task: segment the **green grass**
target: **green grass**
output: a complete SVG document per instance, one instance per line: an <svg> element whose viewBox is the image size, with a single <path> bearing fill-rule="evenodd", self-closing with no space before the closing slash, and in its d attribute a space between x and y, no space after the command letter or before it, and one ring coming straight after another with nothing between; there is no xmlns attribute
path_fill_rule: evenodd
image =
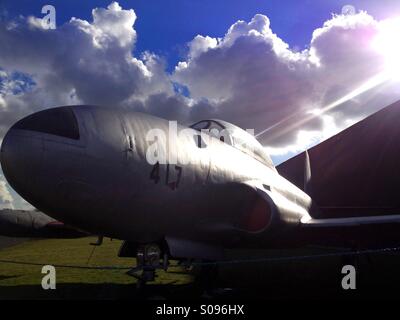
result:
<svg viewBox="0 0 400 320"><path fill-rule="evenodd" d="M0 262L0 299L17 298L25 298L48 297L51 290L44 294L41 284L43 275L41 271L43 265L96 266L111 266L126 267L126 270L99 270L56 267L57 293L49 296L56 298L62 298L72 289L76 295L70 298L78 297L87 298L85 290L80 291L74 288L92 288L97 292L102 292L100 297L109 298L114 298L115 288L135 288L136 279L126 274L129 268L134 265L134 258L118 258L117 255L122 241L105 239L102 246L96 247L90 246L89 242L94 242L97 238L89 237L78 239L31 240L18 245L0 250L0 260L18 261L41 264L36 266L6 263ZM157 277L153 285L163 285L167 284L184 285L191 282L192 278L189 274L185 274L182 269L173 262L169 272L157 271Z"/></svg>
<svg viewBox="0 0 400 320"><path fill-rule="evenodd" d="M234 289L231 294L233 298L258 299L311 298L335 298L386 297L395 298L400 285L400 253L373 254L368 256L360 256L357 263L357 288L355 292L343 291L340 284L343 276L340 272L344 262L340 257L329 257L318 259L294 260L275 262L260 262L220 265L217 279L207 280L209 273L204 274L195 281L193 274L187 272L174 261L168 271L157 271L157 278L144 291L136 289L136 279L127 275L125 270L100 270L56 267L57 275L57 290L43 290L41 286L42 276L41 271L42 265L105 266L133 267L134 259L116 257L122 241L105 239L103 245L95 248L88 243L96 241L94 237L78 239L62 240L33 240L0 250L0 260L10 260L40 264L36 266L0 262L0 299L114 299L118 298L143 299L158 297L169 299L197 299L204 294L204 284L211 282L217 287L229 287ZM228 258L234 260L243 260L261 258L271 256L293 256L332 252L325 249L303 249L284 251L237 251L228 253Z"/></svg>

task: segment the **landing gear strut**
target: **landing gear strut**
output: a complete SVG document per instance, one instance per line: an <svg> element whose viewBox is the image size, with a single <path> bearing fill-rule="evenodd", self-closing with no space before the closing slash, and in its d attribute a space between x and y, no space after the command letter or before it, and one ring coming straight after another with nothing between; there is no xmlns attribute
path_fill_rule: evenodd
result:
<svg viewBox="0 0 400 320"><path fill-rule="evenodd" d="M169 265L168 257L167 253L162 254L160 247L156 244L147 244L145 245L140 245L137 250L136 259L136 267L128 271L127 274L134 277L138 280L137 284L138 288L142 287L144 285L149 281L154 281L156 276L156 270L159 269L167 270Z"/></svg>

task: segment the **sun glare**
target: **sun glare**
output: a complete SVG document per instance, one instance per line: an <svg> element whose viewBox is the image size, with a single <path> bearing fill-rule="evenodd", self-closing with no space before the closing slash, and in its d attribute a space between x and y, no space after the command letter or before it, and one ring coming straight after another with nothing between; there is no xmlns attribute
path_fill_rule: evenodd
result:
<svg viewBox="0 0 400 320"><path fill-rule="evenodd" d="M385 60L385 72L389 78L400 81L400 17L389 19L380 23L378 33L372 42L373 47L384 56Z"/></svg>

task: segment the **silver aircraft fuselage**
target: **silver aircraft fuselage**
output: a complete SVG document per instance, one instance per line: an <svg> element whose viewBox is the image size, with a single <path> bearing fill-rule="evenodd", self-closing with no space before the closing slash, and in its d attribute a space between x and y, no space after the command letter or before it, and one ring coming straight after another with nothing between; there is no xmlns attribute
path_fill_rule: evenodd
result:
<svg viewBox="0 0 400 320"><path fill-rule="evenodd" d="M278 174L274 167L265 163L235 147L212 137L201 148L196 142L197 131L179 125L177 130L186 129L185 134L181 134L173 141L169 139L157 145L157 156L171 154L176 161L163 163L148 163L148 150L154 147L154 141L149 141L147 133L154 128L169 133L169 124L167 120L141 113L121 109L90 106L73 106L47 110L22 120L12 127L3 140L1 152L1 163L5 176L11 185L18 193L35 207L54 218L92 233L140 243L154 242L169 238L200 242L221 246L267 246L270 239L280 237L285 230L298 227L302 218L309 217L312 201L308 195ZM62 117L62 123L57 123L62 115L56 114L61 110L69 115Z"/></svg>

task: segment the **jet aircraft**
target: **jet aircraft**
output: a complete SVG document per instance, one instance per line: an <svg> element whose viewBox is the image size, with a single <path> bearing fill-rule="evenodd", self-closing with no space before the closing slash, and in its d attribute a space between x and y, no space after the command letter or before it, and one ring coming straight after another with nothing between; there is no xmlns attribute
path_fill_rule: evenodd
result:
<svg viewBox="0 0 400 320"><path fill-rule="evenodd" d="M59 221L89 233L125 240L118 255L137 258L137 265L133 272L141 271L144 281L153 279L155 270L160 267L167 268L169 258L221 260L226 248L284 248L321 244L354 246L359 239L380 240L383 233L391 242L398 239L386 232L376 233L371 227L382 226L391 228L400 221L399 201L395 191L400 177L398 144L399 135L397 122L400 118L400 103L397 103L360 122L319 145L276 167L262 145L246 131L230 123L215 119L202 120L189 127L175 125L178 134L171 136L171 122L154 116L119 108L81 105L53 108L35 113L17 122L6 134L1 147L1 165L7 181L21 196L36 208Z"/></svg>

